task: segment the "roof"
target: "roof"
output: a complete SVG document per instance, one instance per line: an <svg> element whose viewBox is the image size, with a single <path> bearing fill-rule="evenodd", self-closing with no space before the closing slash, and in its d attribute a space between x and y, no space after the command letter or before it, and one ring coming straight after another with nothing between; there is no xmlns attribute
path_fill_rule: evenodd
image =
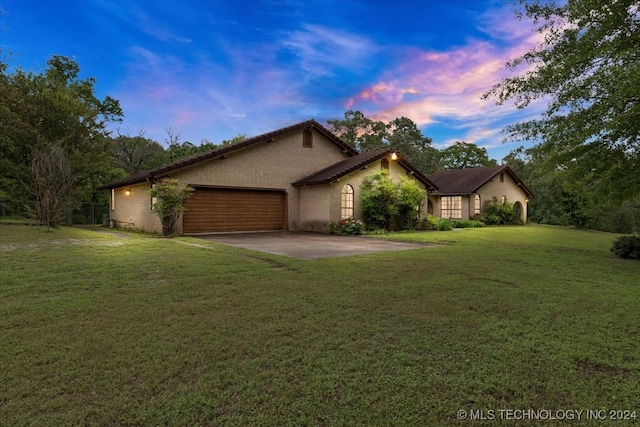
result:
<svg viewBox="0 0 640 427"><path fill-rule="evenodd" d="M173 171L207 160L221 157L230 153L245 149L256 144L264 142L271 142L277 137L281 135L295 130L311 128L317 131L348 154L354 156L358 154L356 150L344 142L320 124L314 120L308 120L251 138L226 146L219 147L207 152L198 154L181 160L146 171L134 174L122 179L100 186L99 189L110 189L142 182L147 180L160 178Z"/></svg>
<svg viewBox="0 0 640 427"><path fill-rule="evenodd" d="M325 184L333 182L353 172L363 168L367 165L384 157L394 152L392 148L386 148L367 152L351 157L312 174L292 184L295 186ZM410 172L430 190L436 190L437 186L409 163L402 159L401 154L396 161L403 167Z"/></svg>
<svg viewBox="0 0 640 427"><path fill-rule="evenodd" d="M506 165L500 166L470 168L447 170L442 170L428 176L431 181L436 184L441 195L462 195L474 193L482 186L492 179L501 172L507 173L524 192L529 197L533 197L532 193L510 168Z"/></svg>

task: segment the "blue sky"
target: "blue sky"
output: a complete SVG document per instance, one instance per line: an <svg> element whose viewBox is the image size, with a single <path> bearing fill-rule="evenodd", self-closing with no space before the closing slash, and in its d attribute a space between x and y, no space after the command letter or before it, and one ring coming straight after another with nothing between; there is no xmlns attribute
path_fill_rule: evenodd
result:
<svg viewBox="0 0 640 427"><path fill-rule="evenodd" d="M540 114L541 103L523 111L479 99L482 93L511 72L505 68L506 61L522 54L541 41L529 23L515 20L512 6L501 0L260 0L104 1L1 0L0 44L5 53L10 50L9 64L40 73L52 54L69 56L78 62L83 77L95 77L98 97L108 95L120 101L125 116L119 132L135 135L142 129L147 137L163 142L169 127L184 140L198 144L204 139L217 143L241 133L252 136L312 118L324 124L328 118L341 118L348 109L361 110L368 117L387 122L402 115L411 118L439 149L460 139L487 148L491 157L499 160L518 144L503 144L501 130L507 124Z"/></svg>

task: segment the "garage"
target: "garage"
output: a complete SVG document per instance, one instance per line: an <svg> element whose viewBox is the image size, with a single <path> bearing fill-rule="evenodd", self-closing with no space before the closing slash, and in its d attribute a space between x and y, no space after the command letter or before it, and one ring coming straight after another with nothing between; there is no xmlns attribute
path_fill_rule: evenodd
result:
<svg viewBox="0 0 640 427"><path fill-rule="evenodd" d="M200 187L194 186L195 190L186 203L187 210L183 215L183 233L188 234L216 232L251 231L286 230L286 194L284 190L258 189L221 188Z"/></svg>

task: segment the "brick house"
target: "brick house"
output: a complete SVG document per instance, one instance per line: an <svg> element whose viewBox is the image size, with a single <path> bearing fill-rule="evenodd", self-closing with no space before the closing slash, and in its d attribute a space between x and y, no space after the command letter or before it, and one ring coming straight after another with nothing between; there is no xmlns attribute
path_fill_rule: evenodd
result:
<svg viewBox="0 0 640 427"><path fill-rule="evenodd" d="M494 199L500 202L510 202L524 223L527 221L527 213L528 203L533 194L507 165L491 167L481 167L439 171L427 177L438 189L437 194L430 194L428 198L428 212L442 218L463 219L469 219L481 212L483 204Z"/></svg>
<svg viewBox="0 0 640 427"><path fill-rule="evenodd" d="M101 187L110 191L110 216L119 227L129 225L146 231L161 232L162 228L158 217L154 212L149 190L159 180L173 178L195 189L187 204L179 225L179 233L186 234L217 232L275 230L306 231L327 231L330 222L349 217L361 219L360 186L365 177L383 168L388 169L392 178L397 179L401 176L411 176L425 192L435 192L437 188L431 181L390 148L360 154L314 120L309 120L166 165L113 182ZM421 210L426 216L426 205Z"/></svg>

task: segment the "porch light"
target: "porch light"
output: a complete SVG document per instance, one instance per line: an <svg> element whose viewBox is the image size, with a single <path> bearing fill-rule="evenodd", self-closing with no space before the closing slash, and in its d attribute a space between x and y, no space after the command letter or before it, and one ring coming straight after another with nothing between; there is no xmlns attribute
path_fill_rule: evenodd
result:
<svg viewBox="0 0 640 427"><path fill-rule="evenodd" d="M525 203L527 203L529 202L529 198L525 198L524 202L525 200Z"/></svg>
<svg viewBox="0 0 640 427"><path fill-rule="evenodd" d="M126 189L125 191L125 195L128 196L132 195L131 194L131 190L130 189Z"/></svg>
<svg viewBox="0 0 640 427"><path fill-rule="evenodd" d="M397 156L396 152L393 152L391 156L392 161L393 160L397 160L398 156Z"/></svg>

